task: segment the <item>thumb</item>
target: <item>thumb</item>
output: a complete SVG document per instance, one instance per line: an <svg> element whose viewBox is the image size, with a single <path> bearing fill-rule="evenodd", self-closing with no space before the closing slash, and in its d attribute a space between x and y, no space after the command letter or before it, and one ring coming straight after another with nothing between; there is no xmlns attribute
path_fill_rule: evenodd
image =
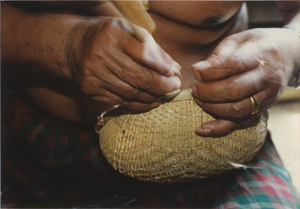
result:
<svg viewBox="0 0 300 209"><path fill-rule="evenodd" d="M230 76L238 74L252 69L258 66L259 64L256 54L257 54L257 50L252 42L245 42L241 44L241 34L238 36L228 37L221 42L208 57L206 60L193 64L191 68L193 71L194 75L197 80L200 79L205 82L210 82L219 80L227 78Z"/></svg>
<svg viewBox="0 0 300 209"><path fill-rule="evenodd" d="M202 136L215 137L224 136L228 134L233 131L236 125L234 122L228 120L220 119L216 119L218 120L210 121L208 122L203 124L198 128L195 131L196 134Z"/></svg>

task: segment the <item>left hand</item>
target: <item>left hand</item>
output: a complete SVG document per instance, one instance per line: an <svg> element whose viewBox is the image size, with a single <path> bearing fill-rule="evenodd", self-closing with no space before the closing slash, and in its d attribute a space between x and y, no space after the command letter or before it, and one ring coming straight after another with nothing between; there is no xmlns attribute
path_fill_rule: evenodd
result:
<svg viewBox="0 0 300 209"><path fill-rule="evenodd" d="M204 124L195 130L196 134L207 136L217 136L224 135L233 130L237 123L248 120L252 117L251 113L252 105L250 98L252 96L256 101L260 112L264 111L271 107L277 100L283 87L287 85L294 69L299 65L300 60L300 42L299 38L294 32L289 29L275 29L253 29L229 36L223 40L206 60L197 63L192 66L195 78L199 81L192 88L195 100L202 108L216 116L216 120Z"/></svg>

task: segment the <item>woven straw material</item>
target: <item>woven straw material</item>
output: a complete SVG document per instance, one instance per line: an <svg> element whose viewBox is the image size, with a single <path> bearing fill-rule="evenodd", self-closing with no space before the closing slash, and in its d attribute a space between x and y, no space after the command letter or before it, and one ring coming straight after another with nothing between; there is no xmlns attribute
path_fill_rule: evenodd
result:
<svg viewBox="0 0 300 209"><path fill-rule="evenodd" d="M109 120L99 133L100 146L105 157L112 166L121 173L145 181L159 182L162 183L189 182L205 178L210 178L227 172L236 169L227 161L243 164L252 159L259 150L263 144L267 133L267 112L256 116L245 124L241 125L233 132L226 136L214 138L206 137L200 137L194 133L195 128L199 127L202 123L215 119L206 113L194 102L190 91L183 91L180 95L170 102L164 104L147 112L138 114L122 114Z"/></svg>

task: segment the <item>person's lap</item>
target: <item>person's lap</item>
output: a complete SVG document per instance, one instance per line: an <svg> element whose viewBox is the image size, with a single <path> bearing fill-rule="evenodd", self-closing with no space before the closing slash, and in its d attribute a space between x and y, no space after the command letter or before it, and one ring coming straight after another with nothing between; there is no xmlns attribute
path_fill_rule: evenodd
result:
<svg viewBox="0 0 300 209"><path fill-rule="evenodd" d="M2 98L2 206L67 206L118 207L122 206L143 208L148 207L173 207L222 208L300 208L300 204L295 189L292 184L289 174L283 166L269 134L263 147L250 164L258 168L241 169L218 178L189 184L161 184L142 182L120 174L109 165L102 155L97 136L94 131L81 129L77 126L48 117L33 108L24 101L13 91L3 91Z"/></svg>

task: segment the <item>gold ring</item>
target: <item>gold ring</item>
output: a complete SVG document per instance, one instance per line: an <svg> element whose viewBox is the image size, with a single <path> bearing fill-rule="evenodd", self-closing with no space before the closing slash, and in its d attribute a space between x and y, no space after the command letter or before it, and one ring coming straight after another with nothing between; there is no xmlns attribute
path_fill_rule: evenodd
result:
<svg viewBox="0 0 300 209"><path fill-rule="evenodd" d="M253 115L259 112L259 109L256 101L253 96L250 96L251 103L252 107L251 105L251 110L250 114Z"/></svg>

